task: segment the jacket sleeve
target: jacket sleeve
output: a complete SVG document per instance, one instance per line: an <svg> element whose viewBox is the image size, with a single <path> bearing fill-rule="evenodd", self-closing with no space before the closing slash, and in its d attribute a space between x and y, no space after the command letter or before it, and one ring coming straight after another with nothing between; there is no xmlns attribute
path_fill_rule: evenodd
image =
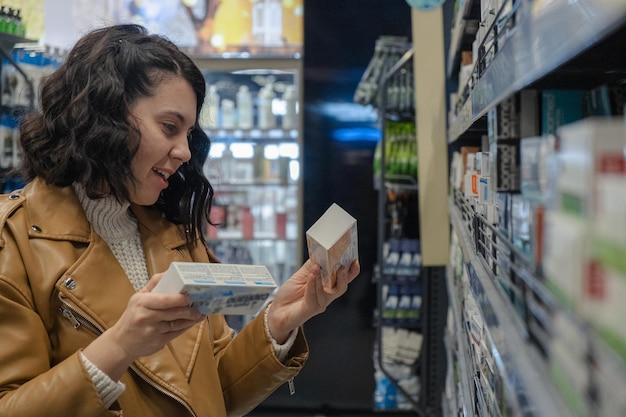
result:
<svg viewBox="0 0 626 417"><path fill-rule="evenodd" d="M272 343L265 330L264 317L264 311L262 311L232 339L224 333L224 337L220 336L221 332L217 331L215 335L214 348L216 357L218 361L218 369L227 410L230 417L246 415L285 382L292 379L299 373L308 357L308 346L303 331L299 329L298 334L287 358L282 363L277 357Z"/></svg>
<svg viewBox="0 0 626 417"><path fill-rule="evenodd" d="M0 345L0 416L38 417L48 415L71 417L88 416L111 417L119 414L105 409L88 373L81 360L78 352L51 367L51 346L46 328L25 294L7 282L6 277L0 276L0 340L4 341Z"/></svg>

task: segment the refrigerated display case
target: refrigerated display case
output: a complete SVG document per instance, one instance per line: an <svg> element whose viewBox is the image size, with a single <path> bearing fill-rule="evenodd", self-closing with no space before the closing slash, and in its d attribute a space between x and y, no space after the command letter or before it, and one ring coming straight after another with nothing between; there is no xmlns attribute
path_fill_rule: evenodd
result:
<svg viewBox="0 0 626 417"><path fill-rule="evenodd" d="M211 139L211 147L205 170L215 192L211 218L214 225L207 225L205 232L212 250L223 263L263 264L268 268L279 286L302 264L301 175L301 123L299 98L301 94L301 61L297 58L246 59L202 58L193 58L203 72L207 85L207 95L199 121ZM244 324L249 318L239 317L230 320L234 328Z"/></svg>

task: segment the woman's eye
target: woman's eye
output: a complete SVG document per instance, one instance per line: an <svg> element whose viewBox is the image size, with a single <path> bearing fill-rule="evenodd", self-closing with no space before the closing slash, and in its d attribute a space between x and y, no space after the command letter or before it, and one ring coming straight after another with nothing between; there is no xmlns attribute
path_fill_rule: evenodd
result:
<svg viewBox="0 0 626 417"><path fill-rule="evenodd" d="M164 126L163 124L165 130L169 133L174 133L176 130L176 126L174 125L165 123Z"/></svg>

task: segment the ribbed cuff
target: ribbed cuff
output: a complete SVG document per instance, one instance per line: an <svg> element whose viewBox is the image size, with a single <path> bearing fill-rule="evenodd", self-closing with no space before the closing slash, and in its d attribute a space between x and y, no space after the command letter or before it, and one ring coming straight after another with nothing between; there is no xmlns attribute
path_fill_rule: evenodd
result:
<svg viewBox="0 0 626 417"><path fill-rule="evenodd" d="M96 366L80 351L80 356L83 362L106 409L108 409L119 397L125 391L125 385L121 382L116 382L103 372Z"/></svg>
<svg viewBox="0 0 626 417"><path fill-rule="evenodd" d="M298 333L298 328L294 329L290 334L288 338L284 344L280 344L274 339L269 330L268 317L268 313L271 306L271 302L265 310L264 314L264 318L265 330L267 335L271 342L277 357L283 363L287 358L289 352L294 343Z"/></svg>

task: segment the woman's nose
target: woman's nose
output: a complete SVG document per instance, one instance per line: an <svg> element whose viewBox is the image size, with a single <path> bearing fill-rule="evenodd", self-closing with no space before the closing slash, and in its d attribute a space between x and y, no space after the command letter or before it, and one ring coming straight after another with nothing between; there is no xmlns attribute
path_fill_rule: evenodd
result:
<svg viewBox="0 0 626 417"><path fill-rule="evenodd" d="M189 161L191 158L191 153L188 140L189 140L187 135L181 135L177 140L174 146L170 152L171 157L177 159L181 160L183 163Z"/></svg>

